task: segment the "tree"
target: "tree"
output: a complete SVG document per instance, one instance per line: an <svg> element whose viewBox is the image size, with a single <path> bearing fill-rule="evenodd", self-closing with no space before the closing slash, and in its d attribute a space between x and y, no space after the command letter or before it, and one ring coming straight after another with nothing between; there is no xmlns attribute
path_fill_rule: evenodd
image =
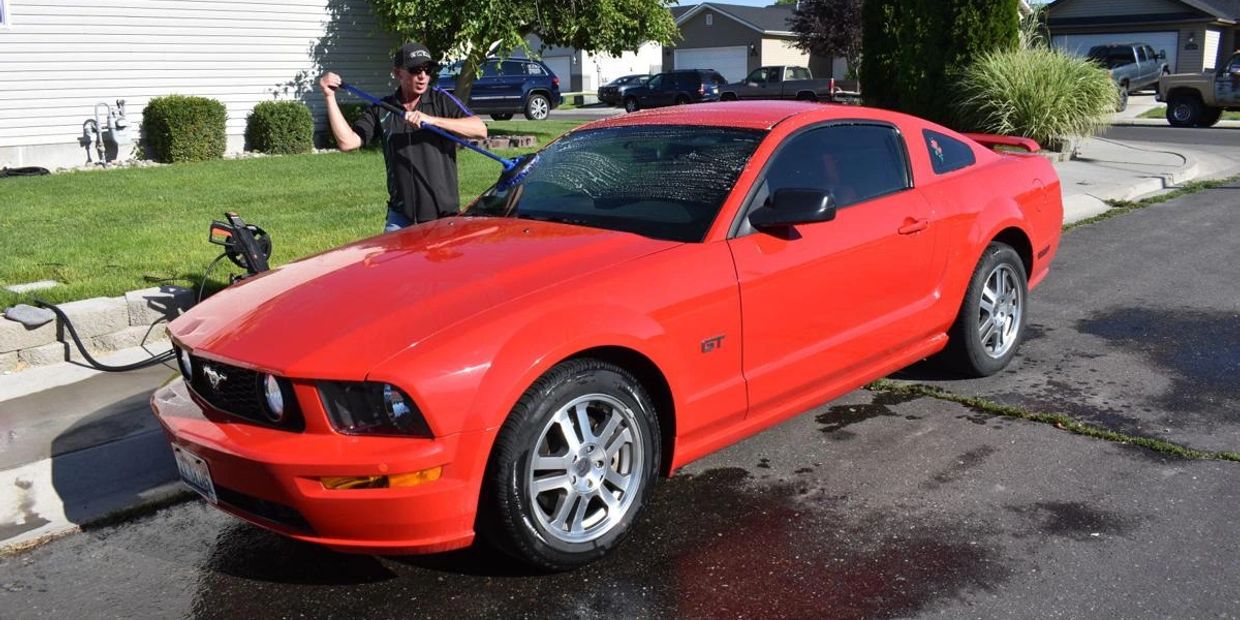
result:
<svg viewBox="0 0 1240 620"><path fill-rule="evenodd" d="M857 70L860 58L862 45L861 17L863 0L802 0L794 12L790 27L797 37L796 47L811 54L824 57L845 57L851 69Z"/></svg>
<svg viewBox="0 0 1240 620"><path fill-rule="evenodd" d="M862 91L868 104L898 110L948 124L953 122L953 84L963 70L987 52L1014 50L1019 44L1019 15L1018 0L865 0L862 11Z"/></svg>
<svg viewBox="0 0 1240 620"><path fill-rule="evenodd" d="M586 51L616 54L636 48L650 40L669 45L679 34L667 6L671 0L370 0L376 15L386 27L407 39L418 40L440 55L440 60L459 59L463 61L456 89L457 98L467 101L479 66L489 54L508 55L512 50L526 47L525 36L535 34L547 45L578 48Z"/></svg>

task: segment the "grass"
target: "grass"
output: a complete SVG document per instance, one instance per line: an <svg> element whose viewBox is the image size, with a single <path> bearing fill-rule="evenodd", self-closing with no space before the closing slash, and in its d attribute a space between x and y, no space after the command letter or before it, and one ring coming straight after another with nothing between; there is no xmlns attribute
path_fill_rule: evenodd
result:
<svg viewBox="0 0 1240 620"><path fill-rule="evenodd" d="M167 283L196 287L208 263L219 254L220 247L207 243L207 225L226 211L237 211L246 221L261 226L272 236L274 247L272 262L274 266L380 232L387 198L382 154L378 150L189 163L155 168L135 168L4 179L0 184L5 212L0 225L0 285L54 279L63 285L37 294L54 303L99 296L117 296L126 291ZM497 179L500 170L497 162L465 149L458 156L461 204L470 201ZM541 145L582 123L561 121L489 123L491 135L534 135ZM0 307L30 300L33 296L0 291ZM218 283L226 280L221 266L212 277ZM502 152L508 157L523 152L515 149Z"/></svg>
<svg viewBox="0 0 1240 620"><path fill-rule="evenodd" d="M1140 118L1161 119L1166 119L1166 106L1158 106L1142 112L1138 117ZM1240 120L1240 112L1234 111L1224 111L1220 120Z"/></svg>
<svg viewBox="0 0 1240 620"><path fill-rule="evenodd" d="M936 387L919 384L910 384L883 379L866 386L869 390L911 396L928 397L960 404L985 413L1047 424L1072 433L1113 442L1138 446L1158 452L1183 458L1201 460L1219 460L1240 462L1240 452L1218 452L1197 450L1159 439L1130 435L1081 422L1065 414L1032 412L1018 407L994 402L982 398L958 395Z"/></svg>
<svg viewBox="0 0 1240 620"><path fill-rule="evenodd" d="M1139 209L1187 195L1231 184L1240 182L1240 175L1221 179L1186 182L1172 189L1137 201L1117 200L1111 200L1105 201L1111 208L1101 214L1069 224L1064 225L1063 230L1067 231L1078 227L1095 223Z"/></svg>

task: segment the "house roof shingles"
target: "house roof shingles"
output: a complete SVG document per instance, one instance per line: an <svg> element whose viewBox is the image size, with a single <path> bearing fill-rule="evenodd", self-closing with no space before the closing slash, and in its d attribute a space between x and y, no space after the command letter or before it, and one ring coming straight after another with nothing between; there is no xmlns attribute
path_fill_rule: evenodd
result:
<svg viewBox="0 0 1240 620"><path fill-rule="evenodd" d="M792 17L794 7L790 5L759 7L708 2L689 7L672 7L672 14L677 20L690 11L700 7L704 10L711 8L720 13L728 15L744 22L764 32L775 32L784 33L792 31L789 21Z"/></svg>

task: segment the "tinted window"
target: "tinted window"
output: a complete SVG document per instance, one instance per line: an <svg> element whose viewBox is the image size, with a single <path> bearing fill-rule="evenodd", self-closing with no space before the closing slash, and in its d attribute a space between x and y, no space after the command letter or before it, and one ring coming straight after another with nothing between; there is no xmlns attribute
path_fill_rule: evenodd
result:
<svg viewBox="0 0 1240 620"><path fill-rule="evenodd" d="M688 242L700 242L717 216L723 202L765 132L730 128L645 125L580 131L568 135L545 148L519 185L502 191L488 190L467 210L467 215L512 216L629 232L654 238Z"/></svg>
<svg viewBox="0 0 1240 620"><path fill-rule="evenodd" d="M942 174L963 168L975 163L976 159L973 150L966 144L943 134L925 129L923 132L932 167L936 174Z"/></svg>
<svg viewBox="0 0 1240 620"><path fill-rule="evenodd" d="M1094 60L1108 68L1113 68L1126 65L1135 62L1135 57L1132 48L1126 47L1116 47L1098 46L1091 49L1088 54L1088 58Z"/></svg>
<svg viewBox="0 0 1240 620"><path fill-rule="evenodd" d="M873 125L838 125L810 130L792 137L782 146L769 166L759 203L776 190L786 188L819 189L829 192L840 207L909 188L909 178L904 146L900 135L892 127Z"/></svg>
<svg viewBox="0 0 1240 620"><path fill-rule="evenodd" d="M1138 60L1142 62L1150 60L1146 53L1145 47L1137 47L1138 56Z"/></svg>
<svg viewBox="0 0 1240 620"><path fill-rule="evenodd" d="M712 73L708 75L708 79L715 84L721 85L725 85L729 82L721 75L717 73ZM695 82L694 86L698 85Z"/></svg>
<svg viewBox="0 0 1240 620"><path fill-rule="evenodd" d="M769 82L778 83L782 81L782 74L783 70L778 68L772 68L769 72L768 78Z"/></svg>
<svg viewBox="0 0 1240 620"><path fill-rule="evenodd" d="M659 74L650 79L646 86L651 87L649 88L656 90L660 89L662 85L666 78L665 74Z"/></svg>
<svg viewBox="0 0 1240 620"><path fill-rule="evenodd" d="M482 77L492 77L500 75L500 63L497 61L486 61L478 73Z"/></svg>
<svg viewBox="0 0 1240 620"><path fill-rule="evenodd" d="M767 69L763 68L760 68L755 70L747 77L745 81L750 82L763 82L767 80Z"/></svg>
<svg viewBox="0 0 1240 620"><path fill-rule="evenodd" d="M514 61L505 61L501 63L502 76L520 76L525 74L525 63Z"/></svg>

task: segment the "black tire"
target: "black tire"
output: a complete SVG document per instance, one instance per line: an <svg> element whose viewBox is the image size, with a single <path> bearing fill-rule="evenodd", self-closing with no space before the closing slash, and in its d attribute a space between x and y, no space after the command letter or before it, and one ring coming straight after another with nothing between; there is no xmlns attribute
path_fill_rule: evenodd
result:
<svg viewBox="0 0 1240 620"><path fill-rule="evenodd" d="M640 107L635 97L627 97L624 101L624 105L625 111L630 113L638 111Z"/></svg>
<svg viewBox="0 0 1240 620"><path fill-rule="evenodd" d="M689 97L682 95L676 97L675 101L675 105L684 105L690 103Z"/></svg>
<svg viewBox="0 0 1240 620"><path fill-rule="evenodd" d="M1207 108L1201 115L1195 124L1196 127L1206 128L1211 127L1218 123L1221 118L1223 111L1221 108Z"/></svg>
<svg viewBox="0 0 1240 620"><path fill-rule="evenodd" d="M1119 112L1125 111L1128 105L1129 94L1128 85L1127 83L1121 83L1118 88L1118 102L1115 110Z"/></svg>
<svg viewBox="0 0 1240 620"><path fill-rule="evenodd" d="M721 95L721 101L737 101L737 96L735 93L727 92Z"/></svg>
<svg viewBox="0 0 1240 620"><path fill-rule="evenodd" d="M490 543L519 560L540 569L554 571L570 570L601 558L621 542L650 495L661 461L658 417L649 395L633 375L617 365L589 358L567 361L548 371L524 393L501 428L486 472L480 517L481 533ZM537 479L561 479L574 474L571 485L533 493L531 486L535 471L548 471L545 467L533 468L532 459L558 438L557 451L540 454L546 460L560 458L571 459L571 464L557 465L564 468L562 474L545 474ZM575 452L567 440L566 429L557 422L557 413L578 400L583 400L593 439L579 432L572 435L579 445ZM579 522L556 528L555 522L547 522L553 511L561 520L582 515L600 520L576 533ZM627 459L629 484L637 484L626 492L610 480ZM624 439L625 434L629 439L608 462L604 444ZM611 504L603 501L603 492L620 506L613 515ZM576 416L565 416L574 429L581 426ZM591 494L582 504L578 492ZM620 419L615 427L609 423L613 417Z"/></svg>
<svg viewBox="0 0 1240 620"><path fill-rule="evenodd" d="M800 92L796 97L796 101L816 102L818 99L815 93L809 92Z"/></svg>
<svg viewBox="0 0 1240 620"><path fill-rule="evenodd" d="M1022 261L1014 249L1004 243L992 242L982 255L971 278L957 318L949 333L948 347L944 352L944 360L957 371L969 377L989 376L1005 368L1014 356L1024 335L1027 318L1027 275ZM1012 302L1017 310L1015 318L1005 296L997 300L1000 306L987 314L982 305L984 290L996 290L988 285L993 278L1002 278L1014 286ZM1010 318L1014 321L1014 330L1000 328L1001 332L1009 334L1007 338L999 339L996 333L996 344L1007 343L1001 351L991 351L989 345L990 338L983 338L982 329L988 317L992 322L997 315L1004 326L1013 325L1006 320Z"/></svg>
<svg viewBox="0 0 1240 620"><path fill-rule="evenodd" d="M1198 98L1188 95L1177 95L1172 97L1168 103L1166 114L1166 118L1171 125L1177 127L1195 127L1203 113L1202 104Z"/></svg>
<svg viewBox="0 0 1240 620"><path fill-rule="evenodd" d="M524 109L524 116L529 120L544 120L549 117L550 107L549 99L544 95L540 94L532 94L527 99Z"/></svg>
<svg viewBox="0 0 1240 620"><path fill-rule="evenodd" d="M496 114L492 114L490 115L493 120L500 121L506 121L512 119L514 115L513 113L498 113Z"/></svg>

